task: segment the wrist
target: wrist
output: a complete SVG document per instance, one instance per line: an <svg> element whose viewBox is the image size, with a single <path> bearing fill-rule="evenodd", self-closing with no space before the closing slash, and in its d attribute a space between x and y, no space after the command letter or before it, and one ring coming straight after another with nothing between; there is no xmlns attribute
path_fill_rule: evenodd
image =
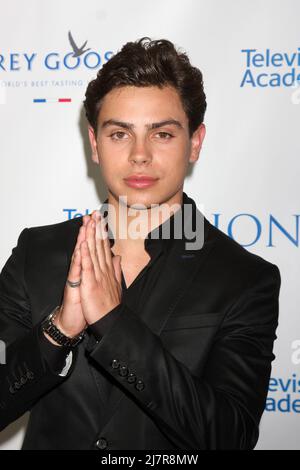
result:
<svg viewBox="0 0 300 470"><path fill-rule="evenodd" d="M52 338L44 331L43 330L43 335L45 336L47 340L56 346L63 347L58 343Z"/></svg>
<svg viewBox="0 0 300 470"><path fill-rule="evenodd" d="M61 306L57 306L48 316L48 317L43 320L42 325L42 329L43 333L47 335L46 338L50 337L54 342L53 344L57 344L63 346L71 347L75 347L83 338L85 334L85 329L78 334L74 336L68 336L65 332L58 328L58 326L54 323L57 313L61 310Z"/></svg>
<svg viewBox="0 0 300 470"><path fill-rule="evenodd" d="M65 326L62 315L63 313L63 304L58 311L53 317L52 319L52 323L66 336L70 338L72 338L78 335L80 332L78 334L78 331L74 332L74 330L69 328Z"/></svg>

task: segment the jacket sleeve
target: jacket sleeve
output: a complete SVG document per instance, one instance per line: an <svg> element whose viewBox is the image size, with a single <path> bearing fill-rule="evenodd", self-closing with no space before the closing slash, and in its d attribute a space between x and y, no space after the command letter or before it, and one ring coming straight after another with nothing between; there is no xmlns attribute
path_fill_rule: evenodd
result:
<svg viewBox="0 0 300 470"><path fill-rule="evenodd" d="M178 449L253 449L258 439L260 418L264 410L271 370L271 363L274 359L273 348L278 322L278 300L281 280L278 267L268 262L256 275L256 277L228 309L215 337L203 373L194 376L186 365L176 359L164 346L160 337L152 332L148 327L129 307L124 304L120 315L109 330L90 352L92 358L110 373L127 392L132 395L152 418L160 429ZM135 375L137 380L126 380L128 373Z"/></svg>
<svg viewBox="0 0 300 470"><path fill-rule="evenodd" d="M41 343L40 325L32 325L30 305L24 275L26 260L26 246L29 229L25 228L21 233L18 239L17 246L13 248L12 253L1 272L0 277L0 340L2 345L0 363L0 430L2 430L9 424L31 408L34 403L43 395L65 379L50 367L51 360L47 362L42 352L46 350Z"/></svg>
<svg viewBox="0 0 300 470"><path fill-rule="evenodd" d="M113 325L121 313L122 309L122 304L118 304L118 305L103 317L97 321L92 324L89 325L89 329L92 333L95 339L99 341L109 330Z"/></svg>

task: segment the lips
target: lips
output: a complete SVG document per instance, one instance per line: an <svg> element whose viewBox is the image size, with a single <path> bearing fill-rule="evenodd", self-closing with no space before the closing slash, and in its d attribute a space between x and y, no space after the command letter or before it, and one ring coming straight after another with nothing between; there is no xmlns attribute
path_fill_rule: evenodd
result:
<svg viewBox="0 0 300 470"><path fill-rule="evenodd" d="M158 179L147 175L132 175L129 177L124 179L126 184L131 187L136 188L145 188L150 186L154 184Z"/></svg>
<svg viewBox="0 0 300 470"><path fill-rule="evenodd" d="M147 182L154 181L158 178L155 178L150 176L144 175L133 175L126 178L124 179L127 181L132 181Z"/></svg>

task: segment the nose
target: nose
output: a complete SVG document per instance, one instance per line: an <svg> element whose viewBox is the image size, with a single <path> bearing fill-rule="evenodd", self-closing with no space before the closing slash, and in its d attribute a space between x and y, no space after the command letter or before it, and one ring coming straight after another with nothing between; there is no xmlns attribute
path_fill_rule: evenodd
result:
<svg viewBox="0 0 300 470"><path fill-rule="evenodd" d="M152 160L152 155L149 148L144 140L136 140L132 147L129 157L129 162L134 164L147 164L151 162Z"/></svg>

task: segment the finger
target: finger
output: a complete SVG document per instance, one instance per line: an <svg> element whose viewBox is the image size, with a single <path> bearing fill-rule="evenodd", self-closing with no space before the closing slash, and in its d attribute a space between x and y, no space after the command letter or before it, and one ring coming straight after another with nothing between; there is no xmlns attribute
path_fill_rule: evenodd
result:
<svg viewBox="0 0 300 470"><path fill-rule="evenodd" d="M76 249L79 248L80 244L85 240L86 234L86 228L83 224L80 228L76 244Z"/></svg>
<svg viewBox="0 0 300 470"><path fill-rule="evenodd" d="M102 231L101 221L101 217L100 219L98 215L97 217L97 223L96 227L95 240L97 256L100 268L102 272L107 272L108 267L106 263L106 260L104 248L104 239Z"/></svg>
<svg viewBox="0 0 300 470"><path fill-rule="evenodd" d="M100 269L96 248L95 235L96 229L94 220L91 218L87 226L86 233L86 239L88 244L90 256L91 256L94 267L96 278L99 279L100 277Z"/></svg>
<svg viewBox="0 0 300 470"><path fill-rule="evenodd" d="M88 223L90 219L90 217L89 215L85 215L84 217L83 215L83 222L79 232L77 242L75 248L75 249L80 248L80 244L85 240L86 236L86 228Z"/></svg>
<svg viewBox="0 0 300 470"><path fill-rule="evenodd" d="M84 215L83 218L83 225L86 226L90 219L90 216L88 215Z"/></svg>
<svg viewBox="0 0 300 470"><path fill-rule="evenodd" d="M97 222L100 212L97 210L96 210L92 212L91 218L96 222Z"/></svg>
<svg viewBox="0 0 300 470"><path fill-rule="evenodd" d="M108 232L105 227L106 226L105 221L103 217L99 217L98 219L99 223L99 230L101 234L101 240L100 238L101 245L98 246L98 250L102 248L106 265L111 274L115 273L114 272L114 269L112 261L112 255L108 233Z"/></svg>
<svg viewBox="0 0 300 470"><path fill-rule="evenodd" d="M71 262L73 261L74 254L76 250L80 247L80 245L85 238L86 234L86 228L83 226L81 226L79 230L79 231L75 247L73 253L72 257Z"/></svg>
<svg viewBox="0 0 300 470"><path fill-rule="evenodd" d="M81 258L81 264L82 272L81 270L82 284L85 285L93 286L96 282L94 267L92 259L90 255L89 249L87 241L83 241L80 246Z"/></svg>
<svg viewBox="0 0 300 470"><path fill-rule="evenodd" d="M121 285L122 280L122 276L121 261L122 259L120 255L115 255L112 261L114 270L115 276L119 284Z"/></svg>
<svg viewBox="0 0 300 470"><path fill-rule="evenodd" d="M79 248L74 251L73 261L72 261L68 275L68 280L70 280L72 282L76 282L80 280L81 274L81 257L80 250Z"/></svg>
<svg viewBox="0 0 300 470"><path fill-rule="evenodd" d="M108 231L106 230L106 226L105 222L103 218L101 218L101 230L103 238L103 244L104 252L106 263L108 267L112 274L114 271L112 257L113 259L110 245L110 240L108 235Z"/></svg>

